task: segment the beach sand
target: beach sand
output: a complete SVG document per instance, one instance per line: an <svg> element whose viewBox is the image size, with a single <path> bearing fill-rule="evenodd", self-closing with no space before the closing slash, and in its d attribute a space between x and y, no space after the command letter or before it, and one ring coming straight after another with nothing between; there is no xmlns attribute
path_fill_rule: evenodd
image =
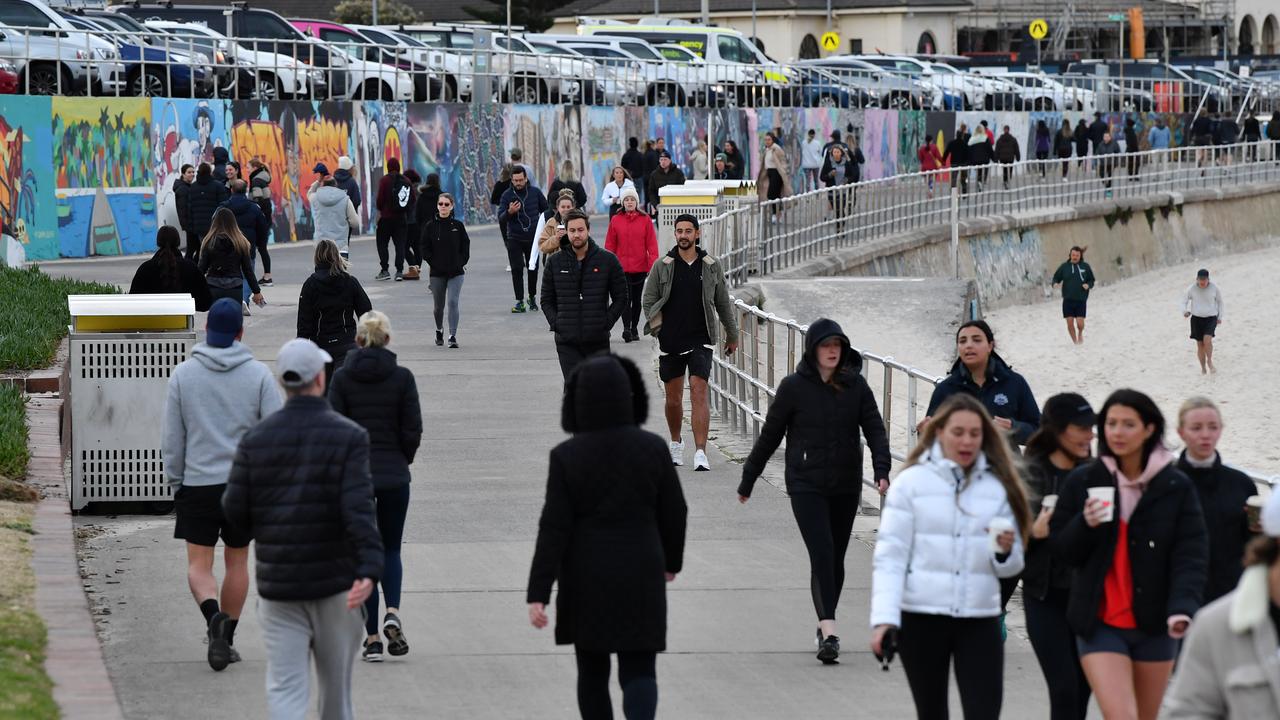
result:
<svg viewBox="0 0 1280 720"><path fill-rule="evenodd" d="M1073 345L1066 331L1059 293L1042 303L998 309L986 315L996 334L997 351L1028 380L1040 404L1057 392L1076 391L1084 395L1098 410L1110 391L1127 386L1151 395L1164 412L1168 427L1166 444L1179 450L1183 446L1176 434L1176 412L1183 399L1204 394L1221 406L1226 427L1219 447L1224 461L1241 469L1270 476L1280 476L1280 444L1273 435L1280 427L1280 285L1280 247L1186 263L1096 288L1090 295L1084 345ZM1207 267L1223 295L1225 321L1217 329L1214 358L1218 373L1202 376L1195 355L1195 342L1189 339L1189 322L1182 317L1181 300L1200 267ZM1085 257L1096 265L1103 259Z"/></svg>

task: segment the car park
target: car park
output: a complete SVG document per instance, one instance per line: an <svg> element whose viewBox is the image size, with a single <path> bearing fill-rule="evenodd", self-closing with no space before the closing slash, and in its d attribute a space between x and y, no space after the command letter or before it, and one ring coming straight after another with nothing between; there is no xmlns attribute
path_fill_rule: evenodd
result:
<svg viewBox="0 0 1280 720"><path fill-rule="evenodd" d="M936 92L931 84L894 73L887 73L881 68L862 60L847 56L830 56L826 58L802 61L796 64L801 67L815 66L833 74L843 82L864 88L875 96L879 107L897 109L943 109L943 94Z"/></svg>
<svg viewBox="0 0 1280 720"><path fill-rule="evenodd" d="M1097 104L1096 92L1083 87L1065 84L1059 80L1042 73L1024 72L1010 72L995 76L1020 88L1025 109L1031 110L1050 111L1072 110L1090 112L1095 111Z"/></svg>
<svg viewBox="0 0 1280 720"><path fill-rule="evenodd" d="M224 53L224 62L230 63L235 73L234 84L220 84L220 96L243 98L274 99L307 98L312 87L321 89L321 98L327 97L325 74L287 55L254 50L229 39L217 31L200 24L168 21L149 21L146 26L169 33L172 38L169 42L180 47L188 44Z"/></svg>
<svg viewBox="0 0 1280 720"><path fill-rule="evenodd" d="M645 104L653 106L684 106L692 104L709 105L712 92L701 73L689 71L667 61L647 42L638 39L598 36L528 34L525 38L531 42L537 40L568 47L584 55L600 60L641 86L641 97Z"/></svg>
<svg viewBox="0 0 1280 720"><path fill-rule="evenodd" d="M500 102L528 103L572 101L580 90L579 84L559 74L552 63L515 38L507 38L495 33L490 36L492 47L482 48L477 46L476 29L469 25L405 25L401 31L430 46L467 55L472 58L473 84L480 79L488 86L490 98Z"/></svg>
<svg viewBox="0 0 1280 720"><path fill-rule="evenodd" d="M0 0L0 21L5 27L5 39L0 42L0 55L13 59L22 90L30 94L55 95L77 94L118 95L124 92L124 67L113 44L94 35L75 28L64 18L42 3L31 0Z"/></svg>
<svg viewBox="0 0 1280 720"><path fill-rule="evenodd" d="M597 88L594 92L594 103L601 103L609 105L629 105L638 104L644 100L646 95L646 85L636 72L635 63L624 55L611 60L596 53L592 47L574 48L539 40L533 36L527 34L524 41L537 52L555 57L578 58L596 65L595 75Z"/></svg>
<svg viewBox="0 0 1280 720"><path fill-rule="evenodd" d="M72 15L65 18L72 26L113 43L124 66L124 94L149 97L207 97L212 95L213 77L208 58L199 54L193 55L177 52L169 52L159 47L151 47L140 37L122 32L116 27L84 17Z"/></svg>
<svg viewBox="0 0 1280 720"><path fill-rule="evenodd" d="M1160 62L1144 60L1089 60L1070 63L1067 68L1067 73L1107 76L1109 83L1118 84L1127 96L1129 88L1149 89L1153 97L1154 109L1161 112L1195 112L1202 108L1210 112L1216 112L1230 105L1230 95L1224 88L1197 80L1179 68Z"/></svg>
<svg viewBox="0 0 1280 720"><path fill-rule="evenodd" d="M373 75L377 80L366 79L352 85L359 90L361 97L369 97L375 90L382 99L401 99L397 86L404 79L397 73L372 72L383 66L397 69L408 75L412 90L409 99L421 102L441 96L441 80L434 75L426 65L419 64L406 54L396 53L393 48L381 47L354 29L331 21L304 19L291 19L290 23L303 32L341 50L352 58L370 64L362 69L368 75Z"/></svg>
<svg viewBox="0 0 1280 720"><path fill-rule="evenodd" d="M448 102L454 102L460 99L459 80L463 66L462 59L456 55L431 48L408 36L385 27L362 25L347 25L367 38L399 56L410 59L420 67L425 68L433 78L429 93L429 100ZM468 79L465 85L466 97L470 97L469 68L466 72Z"/></svg>

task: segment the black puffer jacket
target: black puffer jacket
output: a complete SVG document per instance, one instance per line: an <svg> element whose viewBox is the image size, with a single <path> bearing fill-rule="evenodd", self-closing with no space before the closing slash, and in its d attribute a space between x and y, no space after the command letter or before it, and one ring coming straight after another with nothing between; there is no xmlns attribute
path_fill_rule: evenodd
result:
<svg viewBox="0 0 1280 720"><path fill-rule="evenodd" d="M371 302L359 282L349 274L331 274L329 266L316 266L314 274L305 281L300 294L297 324L297 336L311 340L324 349L334 346L344 346L355 342L356 318L372 309Z"/></svg>
<svg viewBox="0 0 1280 720"><path fill-rule="evenodd" d="M1051 588L1060 590L1070 588L1072 579L1072 567L1052 558L1049 537L1042 539L1028 538L1025 551L1025 565L1021 577L1024 594L1043 601ZM1043 498L1047 495L1059 494L1071 470L1064 470L1053 465L1047 457L1028 457L1026 469L1023 473L1032 518L1037 517L1041 510Z"/></svg>
<svg viewBox="0 0 1280 720"><path fill-rule="evenodd" d="M334 412L322 397L297 396L245 434L238 445L222 503L229 524L249 531L255 541L257 590L260 596L269 600L300 601L325 598L349 590L357 578L381 579L385 557L375 518L372 485L370 479L368 433L357 424Z"/></svg>
<svg viewBox="0 0 1280 720"><path fill-rule="evenodd" d="M219 234L202 247L199 258L198 268L207 278L222 278L245 279L254 294L261 292L251 264L250 255L239 251L231 238L225 235Z"/></svg>
<svg viewBox="0 0 1280 720"><path fill-rule="evenodd" d="M664 439L640 428L648 411L644 379L632 362L609 355L587 359L569 377L562 404L562 426L574 435L551 451L546 493L528 585L527 602L549 603L553 582L558 584L555 637L558 644L575 644L578 649L599 652L660 651L665 649L667 609L665 573L681 572L688 510Z"/></svg>
<svg viewBox="0 0 1280 720"><path fill-rule="evenodd" d="M1177 468L1190 478L1197 492L1207 529L1209 545L1208 579L1203 600L1205 605L1235 589L1243 570L1244 547L1255 535L1249 530L1245 507L1247 498L1258 493L1256 485L1246 474L1223 464L1219 455L1211 468L1197 468L1188 463L1185 450L1177 462Z"/></svg>
<svg viewBox="0 0 1280 720"><path fill-rule="evenodd" d="M865 436L873 458L873 468L876 479L888 479L892 461L886 431L871 389L859 372L862 360L860 354L850 347L848 339L835 321L821 318L811 325L806 336L806 350L795 372L783 379L771 404L761 433L744 466L738 494L749 498L754 484L785 435L786 441L785 481L788 493L816 493L826 495L859 494L862 489L863 460L860 433ZM835 379L839 387L822 382L815 353L819 344L830 337L840 337L844 347L841 366Z"/></svg>
<svg viewBox="0 0 1280 720"><path fill-rule="evenodd" d="M599 343L608 341L612 327L621 316L628 304L626 277L616 256L596 244L594 240L588 239L587 254L580 263L566 236L559 251L547 259L542 281L542 308L558 343Z"/></svg>
<svg viewBox="0 0 1280 720"><path fill-rule="evenodd" d="M230 194L225 185L209 177L203 178L198 177L195 181L187 187L186 202L188 216L184 228L198 240L202 239L210 228L213 215L221 204L228 199Z"/></svg>
<svg viewBox="0 0 1280 720"><path fill-rule="evenodd" d="M586 191L582 183L577 181L565 181L558 178L551 183L546 194L549 202L556 203L560 190L565 189L573 190L575 207L580 209L585 207L588 198Z"/></svg>
<svg viewBox="0 0 1280 720"><path fill-rule="evenodd" d="M252 245L264 244L269 240L270 226L269 221L257 203L244 194L234 194L220 206L229 209L234 213L237 225L241 232Z"/></svg>
<svg viewBox="0 0 1280 720"><path fill-rule="evenodd" d="M1133 590L1133 613L1141 632L1162 635L1167 633L1167 618L1180 614L1194 616L1199 609L1207 575L1208 541L1198 497L1190 480L1170 463L1153 476L1127 523ZM1119 526L1119 507L1114 520L1090 529L1082 516L1088 487L1117 487L1116 479L1100 458L1073 471L1066 479L1050 524L1050 547L1055 557L1076 569L1068 603L1067 621L1075 633L1090 639L1098 625L1105 578L1113 562Z"/></svg>
<svg viewBox="0 0 1280 720"><path fill-rule="evenodd" d="M347 354L344 365L334 374L328 393L334 410L356 422L368 431L371 445L370 464L374 487L380 489L397 487L408 484L411 479L409 466L413 461L420 443L423 427L415 379L411 371L397 365L396 355L385 348L361 348Z"/></svg>
<svg viewBox="0 0 1280 720"><path fill-rule="evenodd" d="M174 180L172 187L174 195L175 210L177 214L179 225L182 230L187 231L190 220L190 215L188 205L188 193L190 185L180 177Z"/></svg>
<svg viewBox="0 0 1280 720"><path fill-rule="evenodd" d="M932 416L940 405L954 394L963 392L977 397L993 416L1009 419L1012 423L1011 441L1023 446L1040 424L1040 411L1033 394L1025 379L1017 373L996 353L992 352L988 361L987 376L982 386L977 385L968 369L960 359L956 360L948 376L934 388L926 414Z"/></svg>
<svg viewBox="0 0 1280 720"><path fill-rule="evenodd" d="M465 274L465 265L469 262L470 242L465 226L454 217L442 218L436 216L423 226L421 236L421 254L423 261L430 269L429 276L450 278Z"/></svg>

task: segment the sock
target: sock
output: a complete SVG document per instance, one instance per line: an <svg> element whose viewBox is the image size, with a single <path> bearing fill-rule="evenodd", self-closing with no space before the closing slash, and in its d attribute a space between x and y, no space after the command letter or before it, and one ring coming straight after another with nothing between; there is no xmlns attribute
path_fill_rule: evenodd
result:
<svg viewBox="0 0 1280 720"><path fill-rule="evenodd" d="M200 610L204 616L207 625L212 618L212 617L219 612L219 605L217 599L211 598L200 603L199 606Z"/></svg>
<svg viewBox="0 0 1280 720"><path fill-rule="evenodd" d="M224 622L224 629L227 641L230 646L234 643L234 636L238 623L238 619L231 618Z"/></svg>

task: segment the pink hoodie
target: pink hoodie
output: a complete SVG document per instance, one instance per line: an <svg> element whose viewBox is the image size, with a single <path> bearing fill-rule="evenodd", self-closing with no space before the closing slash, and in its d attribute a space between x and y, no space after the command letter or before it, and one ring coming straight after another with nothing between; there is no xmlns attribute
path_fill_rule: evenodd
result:
<svg viewBox="0 0 1280 720"><path fill-rule="evenodd" d="M1106 468L1117 478L1119 493L1118 507L1121 519L1128 522L1146 487L1150 480L1174 460L1174 456L1162 446L1158 445L1151 454L1144 470L1136 480L1128 480L1119 469L1115 457L1104 455L1101 459Z"/></svg>

